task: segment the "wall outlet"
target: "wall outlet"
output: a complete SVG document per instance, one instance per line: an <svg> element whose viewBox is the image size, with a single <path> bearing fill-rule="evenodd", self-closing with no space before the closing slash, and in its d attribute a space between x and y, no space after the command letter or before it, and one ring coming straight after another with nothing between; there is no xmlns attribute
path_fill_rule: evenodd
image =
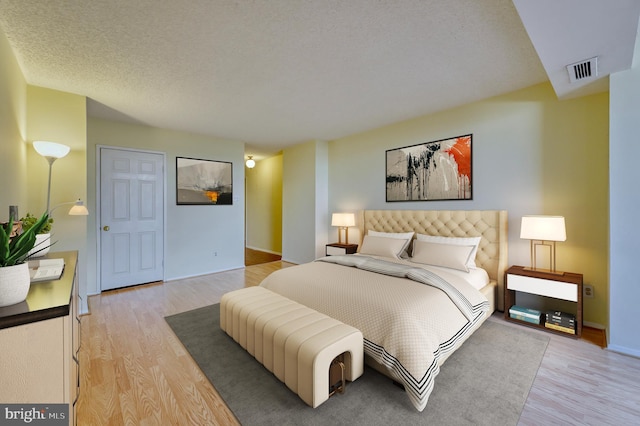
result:
<svg viewBox="0 0 640 426"><path fill-rule="evenodd" d="M594 290L592 285L584 285L583 288L583 296L586 298L593 298L594 296Z"/></svg>
<svg viewBox="0 0 640 426"><path fill-rule="evenodd" d="M215 252L214 253L214 257L217 257L218 255L217 251Z"/></svg>

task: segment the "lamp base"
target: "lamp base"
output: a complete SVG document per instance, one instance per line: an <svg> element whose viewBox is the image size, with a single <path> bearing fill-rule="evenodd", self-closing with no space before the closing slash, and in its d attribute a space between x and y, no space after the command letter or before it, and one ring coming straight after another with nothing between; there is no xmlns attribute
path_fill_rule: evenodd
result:
<svg viewBox="0 0 640 426"><path fill-rule="evenodd" d="M345 243L343 244L349 244L348 241L348 227L339 227L338 230L338 236L339 236L338 240L338 244L342 244L341 231L342 230L344 229L345 233Z"/></svg>

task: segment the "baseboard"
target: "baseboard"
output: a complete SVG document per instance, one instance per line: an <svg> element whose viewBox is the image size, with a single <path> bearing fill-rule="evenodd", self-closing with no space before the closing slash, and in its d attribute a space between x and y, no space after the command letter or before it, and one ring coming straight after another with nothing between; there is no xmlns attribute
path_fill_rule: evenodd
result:
<svg viewBox="0 0 640 426"><path fill-rule="evenodd" d="M90 314L89 299L90 297L95 296L100 294L100 292L96 292L98 293L88 293L85 297L81 297L81 302L79 308L79 315L88 315Z"/></svg>
<svg viewBox="0 0 640 426"><path fill-rule="evenodd" d="M607 348L607 350L608 350L619 353L625 355L631 356L636 358L640 358L640 350L634 349L612 344L609 344Z"/></svg>
<svg viewBox="0 0 640 426"><path fill-rule="evenodd" d="M583 326L591 327L592 328L596 329L605 330L606 328L605 326L600 324L586 321L583 321Z"/></svg>
<svg viewBox="0 0 640 426"><path fill-rule="evenodd" d="M206 272L190 275L181 276L177 277L165 278L164 282L169 282L198 277L223 272L239 269L246 268L242 265L240 266L233 266L228 268L222 269L213 270Z"/></svg>
<svg viewBox="0 0 640 426"><path fill-rule="evenodd" d="M264 252L280 256L283 254L280 252L274 251L258 247L250 246L244 246L247 248L253 250Z"/></svg>

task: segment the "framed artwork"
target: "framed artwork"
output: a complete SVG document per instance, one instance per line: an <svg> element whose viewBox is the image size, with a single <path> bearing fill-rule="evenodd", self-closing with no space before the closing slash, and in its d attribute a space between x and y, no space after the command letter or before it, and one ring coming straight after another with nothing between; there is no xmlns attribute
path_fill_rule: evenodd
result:
<svg viewBox="0 0 640 426"><path fill-rule="evenodd" d="M177 205L232 205L233 196L232 185L232 162L176 157L176 201Z"/></svg>
<svg viewBox="0 0 640 426"><path fill-rule="evenodd" d="M472 134L460 136L399 148L386 150L386 202L411 201L456 200L472 200Z"/></svg>

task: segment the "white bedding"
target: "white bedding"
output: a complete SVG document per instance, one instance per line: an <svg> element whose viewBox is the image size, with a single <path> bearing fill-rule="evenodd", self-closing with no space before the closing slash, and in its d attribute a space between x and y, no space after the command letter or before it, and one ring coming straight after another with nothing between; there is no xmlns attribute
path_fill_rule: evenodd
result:
<svg viewBox="0 0 640 426"><path fill-rule="evenodd" d="M468 272L463 271L450 268L429 265L411 261L411 257L404 259L392 259L379 256L369 256L375 258L393 261L414 267L421 268L431 271L441 276L446 279L452 275L462 279L478 290L480 290L490 283L490 278L486 270L478 267L469 268ZM354 255L358 256L361 254L356 254Z"/></svg>
<svg viewBox="0 0 640 426"><path fill-rule="evenodd" d="M267 277L260 285L361 330L365 339L365 353L389 370L390 374L403 384L412 403L421 412L425 407L441 365L471 334L484 320L489 307L487 299L473 286L467 283L459 274L442 271L437 275L432 273L440 268L419 266L407 261L348 255L324 258L314 262L280 270Z"/></svg>
<svg viewBox="0 0 640 426"><path fill-rule="evenodd" d="M468 272L447 268L428 265L412 264L414 266L421 267L443 276L446 280L447 275L455 275L469 283L470 285L479 290L485 287L490 281L488 274L483 268L470 268Z"/></svg>

